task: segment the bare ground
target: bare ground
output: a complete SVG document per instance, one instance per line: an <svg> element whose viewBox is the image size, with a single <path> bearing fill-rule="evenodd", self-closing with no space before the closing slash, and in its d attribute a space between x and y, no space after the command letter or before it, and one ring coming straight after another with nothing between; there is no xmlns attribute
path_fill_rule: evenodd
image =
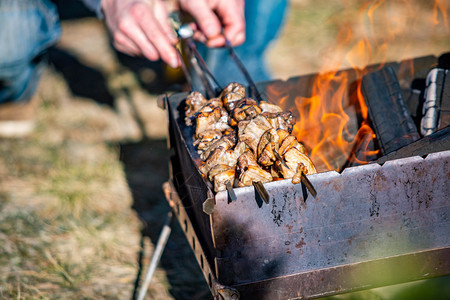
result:
<svg viewBox="0 0 450 300"><path fill-rule="evenodd" d="M161 77L173 79L177 76L159 65L118 55L110 46L106 32L101 22L92 17L64 21L62 41L50 53L50 67L43 77L38 93L41 100L37 115L37 129L29 138L18 140L0 140L0 298L33 299L131 299L140 269L145 268L169 208L162 194L161 185L168 178L166 142L166 116L156 105L156 96L167 88ZM432 54L438 55L450 49L450 29L443 24L443 14L437 14L441 23L432 25L433 5L427 1L392 1L386 9L390 28L399 31L396 37L387 39L393 50L386 50L380 46L387 22L381 22L371 34L377 46L359 55L346 56L347 51L355 48L358 38L366 34L363 24L368 20L355 17L364 1L324 1L292 0L287 22L279 40L271 50L268 57L275 77L280 78L309 73L332 67L344 68L354 64L361 66L379 61L384 57L395 60ZM209 299L208 289L181 230L176 226L149 291L149 299ZM341 50L334 46L337 34L344 24L353 33ZM391 294L372 290L352 297L368 299L389 299Z"/></svg>

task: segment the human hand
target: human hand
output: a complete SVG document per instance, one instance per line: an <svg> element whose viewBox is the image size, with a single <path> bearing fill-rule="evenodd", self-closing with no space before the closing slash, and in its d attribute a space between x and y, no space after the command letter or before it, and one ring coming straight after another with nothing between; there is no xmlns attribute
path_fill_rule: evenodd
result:
<svg viewBox="0 0 450 300"><path fill-rule="evenodd" d="M164 0L102 0L101 4L107 25L112 35L114 47L118 50L127 54L135 56L143 56L150 60L154 61L160 58L173 68L180 66L180 62L179 55L174 46L178 42L169 22L168 13L166 4Z"/></svg>
<svg viewBox="0 0 450 300"><path fill-rule="evenodd" d="M193 16L196 20L198 26L195 37L210 47L219 47L225 45L225 39L222 33L222 26L223 28L223 33L233 46L238 45L243 43L245 39L245 27L244 4L244 0L179 0L180 8Z"/></svg>

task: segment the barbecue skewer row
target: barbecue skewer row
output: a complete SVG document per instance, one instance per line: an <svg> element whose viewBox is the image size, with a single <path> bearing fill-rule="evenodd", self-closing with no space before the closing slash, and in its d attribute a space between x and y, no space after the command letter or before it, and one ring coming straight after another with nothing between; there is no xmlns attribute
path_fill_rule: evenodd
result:
<svg viewBox="0 0 450 300"><path fill-rule="evenodd" d="M188 95L186 102L186 125L192 126L195 120L196 127L194 144L197 148L203 162L199 167L202 174L214 183L214 188L216 192L235 187L256 185L261 187L263 183L290 177L295 184L308 179L303 175L317 173L314 165L305 152L305 148L291 133L296 120L290 112L283 112L279 106L262 101L258 104L255 100L246 97L245 87L237 83L230 83L217 98L206 100L200 92L193 92Z"/></svg>

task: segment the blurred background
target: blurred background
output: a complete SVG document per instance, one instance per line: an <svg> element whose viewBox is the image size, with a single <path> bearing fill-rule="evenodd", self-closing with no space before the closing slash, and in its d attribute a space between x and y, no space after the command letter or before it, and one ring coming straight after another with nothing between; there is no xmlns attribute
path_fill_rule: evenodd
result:
<svg viewBox="0 0 450 300"><path fill-rule="evenodd" d="M30 137L18 140L0 140L0 298L33 299L131 299L135 293L137 280L145 268L169 209L161 189L161 184L168 179L166 140L167 124L165 112L157 107L156 99L159 94L179 90L183 83L180 71L171 69L162 64L129 57L112 49L105 25L76 0L61 1L62 38L49 54L49 66L39 86L40 103L37 116L38 127ZM271 47L267 56L274 78L285 79L295 76L430 55L436 56L450 51L449 2L444 0L392 0L388 1L340 0L292 0L285 25L278 39ZM180 228L176 224L148 293L148 299L210 299L209 290ZM439 281L422 282L360 292L336 297L347 299L434 299L444 292Z"/></svg>

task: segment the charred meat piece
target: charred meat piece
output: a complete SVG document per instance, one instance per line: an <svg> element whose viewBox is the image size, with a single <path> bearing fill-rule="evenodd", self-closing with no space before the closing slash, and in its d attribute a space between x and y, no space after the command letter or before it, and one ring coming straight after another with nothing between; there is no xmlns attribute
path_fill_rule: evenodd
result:
<svg viewBox="0 0 450 300"><path fill-rule="evenodd" d="M258 164L254 155L251 151L247 150L240 155L237 161L238 164L237 167L239 173L242 173L247 170L249 166L258 166Z"/></svg>
<svg viewBox="0 0 450 300"><path fill-rule="evenodd" d="M273 150L278 150L279 146L278 142L279 138L276 130L272 128L271 128L264 132L260 138L257 150L257 157L259 157L267 146L270 143L273 148Z"/></svg>
<svg viewBox="0 0 450 300"><path fill-rule="evenodd" d="M244 142L239 141L236 145L234 149L234 151L238 158L239 157L248 149L248 148Z"/></svg>
<svg viewBox="0 0 450 300"><path fill-rule="evenodd" d="M272 177L270 173L264 170L259 166L253 153L247 149L238 159L237 171L240 173L238 186L250 186L253 182L257 182L259 181L263 183L271 181Z"/></svg>
<svg viewBox="0 0 450 300"><path fill-rule="evenodd" d="M204 176L207 176L210 170L215 166L219 164L221 164L221 159L222 157L225 153L226 149L223 147L218 147L212 152L206 161L199 166L199 169Z"/></svg>
<svg viewBox="0 0 450 300"><path fill-rule="evenodd" d="M224 164L219 164L214 167L209 171L208 176L209 180L213 182L214 182L214 191L217 192L221 191L226 190L226 184L228 181L232 185L234 181L236 172L234 168Z"/></svg>
<svg viewBox="0 0 450 300"><path fill-rule="evenodd" d="M185 122L187 126L192 126L193 124L193 120L195 120L197 115L200 113L213 111L216 108L220 108L223 110L222 115L227 113L225 109L223 108L223 104L221 100L218 98L213 98L205 102L201 102L204 104L202 106L198 105L199 106L195 105L188 106L186 113ZM189 95L195 94L195 96L196 96L198 92L194 92ZM198 97L193 97L194 99Z"/></svg>
<svg viewBox="0 0 450 300"><path fill-rule="evenodd" d="M258 182L258 181L262 183L269 182L273 179L270 173L264 170L258 166L257 166L252 165L248 166L247 170L240 174L239 178L239 182L238 185L242 187L243 186L248 186L252 185L253 182Z"/></svg>
<svg viewBox="0 0 450 300"><path fill-rule="evenodd" d="M207 160L213 151L220 147L224 148L226 150L231 149L235 144L235 138L231 136L224 136L218 140L214 142L200 154L200 158L204 161Z"/></svg>
<svg viewBox="0 0 450 300"><path fill-rule="evenodd" d="M208 148L213 142L221 138L222 137L222 133L220 131L216 130L206 130L204 131L199 133L198 139L194 141L194 146L197 146L198 150L204 150Z"/></svg>
<svg viewBox="0 0 450 300"><path fill-rule="evenodd" d="M275 113L281 113L282 111L281 107L280 107L277 105L269 103L265 101L261 101L259 104L262 111L262 112Z"/></svg>
<svg viewBox="0 0 450 300"><path fill-rule="evenodd" d="M232 93L239 94L243 97L245 97L246 93L245 85L244 87L242 84L235 82L231 82L223 89L219 96L219 98L221 98L227 94Z"/></svg>
<svg viewBox="0 0 450 300"><path fill-rule="evenodd" d="M314 165L310 159L309 157L302 153L297 149L295 148L290 148L292 149L288 150L284 156L287 165L290 167L292 166L295 167L295 164L302 164L302 168L305 167L302 171L306 174L312 174L317 173L317 171Z"/></svg>
<svg viewBox="0 0 450 300"><path fill-rule="evenodd" d="M280 172L284 178L293 178L292 182L295 184L300 182L301 178L301 173L308 174L313 174L317 172L315 167L311 160L306 155L302 153L296 148L291 148L285 153L284 157L286 164L289 168L288 168L279 162L277 162L277 166Z"/></svg>
<svg viewBox="0 0 450 300"><path fill-rule="evenodd" d="M196 137L198 138L200 133L207 130L215 130L224 131L230 127L228 124L228 114L223 108L217 107L211 111L207 112L201 112L197 115L196 120Z"/></svg>
<svg viewBox="0 0 450 300"><path fill-rule="evenodd" d="M266 167L270 166L276 161L276 157L273 151L278 151L279 147L279 142L278 144L279 138L276 129L271 128L264 133L261 137L259 142L257 151L258 163Z"/></svg>
<svg viewBox="0 0 450 300"><path fill-rule="evenodd" d="M226 86L222 92L219 97L223 102L224 105L228 111L232 111L234 109L236 102L240 100L245 97L245 87L239 83L233 82Z"/></svg>
<svg viewBox="0 0 450 300"><path fill-rule="evenodd" d="M186 101L186 117L189 117L193 115L197 112L205 105L209 102L208 101L200 92L192 92L187 96Z"/></svg>
<svg viewBox="0 0 450 300"><path fill-rule="evenodd" d="M254 153L257 154L257 148L261 137L268 129L272 128L271 124L268 121L264 116L259 115L250 121L242 132L239 136L239 140L245 142L249 148L251 148Z"/></svg>
<svg viewBox="0 0 450 300"><path fill-rule="evenodd" d="M296 121L294 116L293 116L291 112L279 112L277 113L263 112L262 115L265 116L272 126L273 128L287 130L290 134L292 131Z"/></svg>
<svg viewBox="0 0 450 300"><path fill-rule="evenodd" d="M230 149L225 149L225 147L220 146L213 151L208 158L203 164L201 164L199 168L203 175L208 176L211 169L215 167L217 165L227 165L231 167L235 166L238 158L234 151Z"/></svg>
<svg viewBox="0 0 450 300"><path fill-rule="evenodd" d="M258 106L256 101L250 98L244 98L237 102L235 107L231 113L231 116L230 125L235 126L237 125L239 121L245 120L249 120L255 117L259 114L261 113L261 108Z"/></svg>
<svg viewBox="0 0 450 300"><path fill-rule="evenodd" d="M214 110L207 112L202 112L197 115L196 122L196 137L198 138L200 133L207 130L212 130L214 129L214 125L221 117L221 109L219 108L215 108Z"/></svg>
<svg viewBox="0 0 450 300"><path fill-rule="evenodd" d="M285 137L281 144L279 148L279 154L281 155L285 155L285 154L289 149L294 148L295 148L304 154L305 152L305 150L304 146L300 143L298 141L296 137L292 135L289 135Z"/></svg>
<svg viewBox="0 0 450 300"><path fill-rule="evenodd" d="M284 139L291 134L286 130L281 129L277 129L277 132L279 139L278 143L281 144Z"/></svg>

